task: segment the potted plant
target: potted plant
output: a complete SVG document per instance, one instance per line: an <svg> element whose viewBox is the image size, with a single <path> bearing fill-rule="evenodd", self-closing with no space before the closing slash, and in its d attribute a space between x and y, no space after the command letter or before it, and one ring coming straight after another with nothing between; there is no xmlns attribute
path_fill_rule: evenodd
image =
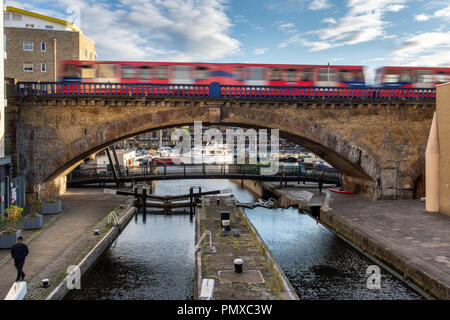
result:
<svg viewBox="0 0 450 320"><path fill-rule="evenodd" d="M42 204L40 200L36 197L31 204L32 213L24 217L24 229L26 230L37 229L42 228L43 224L43 216L39 213L42 207Z"/></svg>
<svg viewBox="0 0 450 320"><path fill-rule="evenodd" d="M44 201L42 204L42 214L56 214L61 212L62 210L62 204L61 200L55 200L55 199L58 195L58 188L54 185L53 185L49 188L50 194L50 200Z"/></svg>
<svg viewBox="0 0 450 320"><path fill-rule="evenodd" d="M24 209L14 205L12 205L5 210L5 215L2 219L2 224L7 228L0 232L0 249L10 248L17 242L17 238L21 235L21 230L16 229L17 223L21 218L21 215L23 210Z"/></svg>

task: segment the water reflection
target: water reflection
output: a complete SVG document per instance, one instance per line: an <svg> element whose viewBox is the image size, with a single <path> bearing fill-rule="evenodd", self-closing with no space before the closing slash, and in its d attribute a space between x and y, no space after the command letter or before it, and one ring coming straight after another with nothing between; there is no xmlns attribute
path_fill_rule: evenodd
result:
<svg viewBox="0 0 450 320"><path fill-rule="evenodd" d="M365 273L368 266L373 264L370 260L352 248L309 216L298 213L297 209L274 209L257 208L245 211L247 215L273 253L276 259L296 290L301 299L418 299L422 298L390 274L381 270L381 290L366 289L367 277Z"/></svg>

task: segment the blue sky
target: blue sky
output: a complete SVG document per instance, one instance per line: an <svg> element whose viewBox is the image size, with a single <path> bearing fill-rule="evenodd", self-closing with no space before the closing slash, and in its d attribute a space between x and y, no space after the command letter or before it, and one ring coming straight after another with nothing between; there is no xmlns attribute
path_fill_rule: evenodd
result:
<svg viewBox="0 0 450 320"><path fill-rule="evenodd" d="M385 65L450 66L450 1L428 0L258 0L42 0L6 0L7 4L60 18L78 23L86 35L96 41L98 60L147 60L276 63L321 64L345 64L366 66L370 78L376 68Z"/></svg>

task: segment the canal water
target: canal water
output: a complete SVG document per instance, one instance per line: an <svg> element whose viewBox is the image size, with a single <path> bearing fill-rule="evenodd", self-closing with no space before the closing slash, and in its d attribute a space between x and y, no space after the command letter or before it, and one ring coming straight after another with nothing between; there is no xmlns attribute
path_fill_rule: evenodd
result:
<svg viewBox="0 0 450 320"><path fill-rule="evenodd" d="M147 215L145 219L143 215L138 215L126 228L115 243L87 276L82 278L82 289L71 292L66 299L179 299L183 300L192 299L194 278L194 221L187 215ZM381 270L381 289L368 289L366 270L373 262L347 244L307 215L298 213L297 209L276 209L256 208L246 210L247 215L273 253L277 261L296 290L301 299L421 299L421 297L387 272ZM240 188L228 180L186 180L182 181L159 181L155 191L157 195L186 194L190 185L201 185L204 191L231 188L237 199L242 202L250 202L255 199L249 192Z"/></svg>

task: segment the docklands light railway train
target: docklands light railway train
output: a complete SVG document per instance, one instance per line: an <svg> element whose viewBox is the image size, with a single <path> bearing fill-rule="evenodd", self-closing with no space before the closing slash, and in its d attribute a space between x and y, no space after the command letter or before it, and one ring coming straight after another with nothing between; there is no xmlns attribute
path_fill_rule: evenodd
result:
<svg viewBox="0 0 450 320"><path fill-rule="evenodd" d="M67 82L121 83L186 84L209 84L217 81L223 85L291 86L312 87L365 87L364 66L318 65L269 64L217 63L156 62L130 62L108 61L63 61L60 70L60 81ZM412 67L383 67L377 70L375 86L402 88L429 88L441 83L450 82L450 68Z"/></svg>

